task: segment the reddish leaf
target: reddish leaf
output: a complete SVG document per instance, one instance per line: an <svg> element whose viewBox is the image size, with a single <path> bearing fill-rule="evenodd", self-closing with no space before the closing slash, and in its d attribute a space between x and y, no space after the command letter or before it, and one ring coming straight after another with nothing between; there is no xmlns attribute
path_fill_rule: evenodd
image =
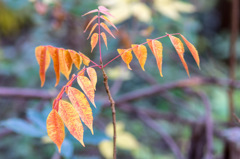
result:
<svg viewBox="0 0 240 159"><path fill-rule="evenodd" d="M120 54L122 59L127 65L128 69L132 70L130 66L131 65L129 65L132 60L132 56L131 49L117 49L118 53Z"/></svg>
<svg viewBox="0 0 240 159"><path fill-rule="evenodd" d="M91 130L91 131L93 135L93 121L92 110L85 96L82 92L75 88L71 87L69 87L68 90L68 96L71 102L78 113L81 119L87 127Z"/></svg>
<svg viewBox="0 0 240 159"><path fill-rule="evenodd" d="M133 45L135 44L132 45L133 51L139 62L143 70L144 71L145 71L144 67L147 57L147 48L143 45Z"/></svg>
<svg viewBox="0 0 240 159"><path fill-rule="evenodd" d="M84 53L79 52L79 54L82 58L82 62L83 60L84 65L89 66L90 60L88 57L83 54Z"/></svg>
<svg viewBox="0 0 240 159"><path fill-rule="evenodd" d="M98 16L97 15L93 17L88 24L84 31L85 33L86 31L90 25L91 25L93 21L97 19Z"/></svg>
<svg viewBox="0 0 240 159"><path fill-rule="evenodd" d="M47 49L50 54L53 61L54 69L56 76L56 82L55 87L57 86L60 80L60 68L59 59L58 48L52 47L53 46L48 46Z"/></svg>
<svg viewBox="0 0 240 159"><path fill-rule="evenodd" d="M102 31L101 35L103 39L106 46L106 48L108 48L107 45L107 38L105 33L103 32Z"/></svg>
<svg viewBox="0 0 240 159"><path fill-rule="evenodd" d="M47 131L48 135L55 144L57 145L59 152L61 152L61 146L65 137L64 123L63 122L61 118L55 109L53 109L49 114L47 118L46 124L47 126Z"/></svg>
<svg viewBox="0 0 240 159"><path fill-rule="evenodd" d="M105 23L100 23L101 27L102 26L114 39L115 37L112 33L111 31Z"/></svg>
<svg viewBox="0 0 240 159"><path fill-rule="evenodd" d="M88 12L81 16L85 16L92 13L98 12L98 9L93 9L95 10L92 10Z"/></svg>
<svg viewBox="0 0 240 159"><path fill-rule="evenodd" d="M102 15L99 17L107 22L117 30L119 30L117 28L106 16Z"/></svg>
<svg viewBox="0 0 240 159"><path fill-rule="evenodd" d="M89 39L89 38L92 34L94 30L95 30L98 25L98 23L96 23L92 28L87 39Z"/></svg>
<svg viewBox="0 0 240 159"><path fill-rule="evenodd" d="M61 100L60 99L59 106L59 114L61 117L64 123L68 129L71 134L85 147L83 140L83 135L84 131L83 126L80 120L79 115L75 108L69 103L65 101Z"/></svg>
<svg viewBox="0 0 240 159"><path fill-rule="evenodd" d="M169 37L178 54L182 63L183 63L183 65L188 75L189 76L190 76L189 73L188 67L186 62L184 58L184 48L183 44L180 39L175 37L171 35L169 35Z"/></svg>
<svg viewBox="0 0 240 159"><path fill-rule="evenodd" d="M97 74L94 68L89 67L88 69L87 67L87 72L93 86L96 91L97 78Z"/></svg>
<svg viewBox="0 0 240 159"><path fill-rule="evenodd" d="M103 6L99 6L98 9L102 11L108 11L108 9L107 8Z"/></svg>
<svg viewBox="0 0 240 159"><path fill-rule="evenodd" d="M94 87L91 82L87 77L83 76L78 76L77 79L77 81L79 85L82 89L83 91L89 99L94 106L95 108L96 106L94 100L95 94Z"/></svg>
<svg viewBox="0 0 240 159"><path fill-rule="evenodd" d="M109 16L114 17L114 16L107 11L103 10L100 10L100 12L104 14Z"/></svg>
<svg viewBox="0 0 240 159"><path fill-rule="evenodd" d="M45 73L47 70L50 64L50 60L51 61L49 53L48 54L46 46L39 46L37 47L36 47L35 51L35 55L40 68L39 69L39 74L41 82L41 86L42 88L45 82Z"/></svg>
<svg viewBox="0 0 240 159"><path fill-rule="evenodd" d="M161 77L163 77L162 72L162 55L163 57L162 52L163 50L162 43L156 40L153 40L147 39L148 44L152 52L156 59L157 64L160 74Z"/></svg>
<svg viewBox="0 0 240 159"><path fill-rule="evenodd" d="M186 44L191 53L195 60L200 70L200 59L198 53L198 52L194 46L195 45L192 45L182 34L181 36L182 38Z"/></svg>
<svg viewBox="0 0 240 159"><path fill-rule="evenodd" d="M98 33L94 33L91 38L91 53L96 46L98 42Z"/></svg>
<svg viewBox="0 0 240 159"><path fill-rule="evenodd" d="M73 50L68 50L68 51L70 54L72 60L75 66L76 66L79 70L82 63L82 58L78 53Z"/></svg>

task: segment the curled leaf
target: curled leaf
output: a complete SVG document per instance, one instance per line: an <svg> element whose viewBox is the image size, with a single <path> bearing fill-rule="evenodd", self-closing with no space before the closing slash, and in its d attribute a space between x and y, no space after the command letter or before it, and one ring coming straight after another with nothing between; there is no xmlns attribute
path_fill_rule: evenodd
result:
<svg viewBox="0 0 240 159"><path fill-rule="evenodd" d="M82 89L83 91L89 99L94 106L95 108L96 106L94 100L95 94L94 87L91 82L87 77L83 76L78 76L77 79L77 81L79 85Z"/></svg>
<svg viewBox="0 0 240 159"><path fill-rule="evenodd" d="M83 140L83 135L84 131L83 126L80 120L79 115L75 108L69 103L65 101L61 100L60 99L59 106L59 114L61 117L64 123L68 129L71 134L85 147Z"/></svg>
<svg viewBox="0 0 240 159"><path fill-rule="evenodd" d="M50 54L53 61L54 69L56 76L56 80L55 87L57 86L60 80L60 68L59 59L58 48L56 48L52 46L48 46L47 49L49 53Z"/></svg>
<svg viewBox="0 0 240 159"><path fill-rule="evenodd" d="M89 39L89 38L92 34L94 30L95 30L98 25L98 23L96 23L92 28L87 39Z"/></svg>
<svg viewBox="0 0 240 159"><path fill-rule="evenodd" d="M130 66L131 65L129 65L132 60L132 54L130 49L117 49L118 53L120 54L122 59L127 65L128 69L132 70Z"/></svg>
<svg viewBox="0 0 240 159"><path fill-rule="evenodd" d="M88 57L83 54L84 53L79 52L79 54L82 58L82 62L83 60L84 65L89 66L90 60Z"/></svg>
<svg viewBox="0 0 240 159"><path fill-rule="evenodd" d="M39 69L39 74L41 82L41 86L42 88L45 82L45 73L47 70L50 64L50 60L51 61L49 53L48 54L46 46L39 46L37 47L36 47L35 51L35 55L40 68Z"/></svg>
<svg viewBox="0 0 240 159"><path fill-rule="evenodd" d="M133 51L139 62L141 66L143 71L145 71L144 67L147 57L147 48L143 45L136 45L134 44L132 45Z"/></svg>
<svg viewBox="0 0 240 159"><path fill-rule="evenodd" d="M88 69L87 67L87 72L93 86L96 91L97 78L97 74L94 68L89 67Z"/></svg>
<svg viewBox="0 0 240 159"><path fill-rule="evenodd" d="M91 38L91 53L96 46L98 42L98 33L94 33Z"/></svg>
<svg viewBox="0 0 240 159"><path fill-rule="evenodd" d="M169 35L169 37L171 41L171 42L176 50L183 65L188 75L189 76L190 76L189 73L188 67L186 62L184 58L184 50L185 52L183 44L180 39L175 37L171 35Z"/></svg>
<svg viewBox="0 0 240 159"><path fill-rule="evenodd" d="M194 46L195 45L192 45L182 34L181 36L182 38L190 51L193 57L199 68L200 70L200 59L198 53L198 52Z"/></svg>
<svg viewBox="0 0 240 159"><path fill-rule="evenodd" d="M82 92L75 88L71 87L69 87L68 90L68 96L71 102L78 113L81 119L87 127L91 130L91 131L93 135L93 121L92 110L85 96Z"/></svg>
<svg viewBox="0 0 240 159"><path fill-rule="evenodd" d="M108 48L107 45L107 38L105 33L103 32L101 32L101 35L103 39L106 46L106 48Z"/></svg>
<svg viewBox="0 0 240 159"><path fill-rule="evenodd" d="M100 24L102 27L103 28L114 38L115 38L115 37L112 33L111 31L105 23L100 23Z"/></svg>
<svg viewBox="0 0 240 159"><path fill-rule="evenodd" d="M53 109L49 114L47 118L46 125L47 123L47 131L48 135L55 144L57 145L59 152L61 152L61 146L65 137L64 123L63 122L61 118L55 109Z"/></svg>
<svg viewBox="0 0 240 159"><path fill-rule="evenodd" d="M90 25L91 25L93 21L97 19L98 16L97 15L93 17L88 24L84 31L85 33L86 31Z"/></svg>
<svg viewBox="0 0 240 159"><path fill-rule="evenodd" d="M72 60L75 66L76 66L79 70L82 63L82 58L78 53L73 50L68 50L68 51L70 54Z"/></svg>
<svg viewBox="0 0 240 159"><path fill-rule="evenodd" d="M162 52L163 50L162 43L156 40L153 40L147 39L148 44L152 52L156 59L157 64L160 74L161 77L163 77L162 72L162 55L163 57Z"/></svg>

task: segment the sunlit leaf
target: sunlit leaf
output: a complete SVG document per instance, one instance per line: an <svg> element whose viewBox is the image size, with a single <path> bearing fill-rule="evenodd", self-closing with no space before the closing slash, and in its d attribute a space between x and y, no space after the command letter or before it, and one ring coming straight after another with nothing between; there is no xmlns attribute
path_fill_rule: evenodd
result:
<svg viewBox="0 0 240 159"><path fill-rule="evenodd" d="M97 74L94 68L89 67L88 69L87 67L87 72L93 86L96 91L97 78Z"/></svg>
<svg viewBox="0 0 240 159"><path fill-rule="evenodd" d="M88 24L84 31L85 33L86 31L90 25L91 25L93 21L97 19L98 16L97 15L93 17Z"/></svg>
<svg viewBox="0 0 240 159"><path fill-rule="evenodd" d="M83 91L89 99L94 106L95 108L96 106L94 100L95 94L94 87L91 82L87 77L83 76L78 76L77 79L77 81L79 85L82 89Z"/></svg>
<svg viewBox="0 0 240 159"><path fill-rule="evenodd" d="M63 75L68 79L66 80L69 80L69 76L71 72L72 68L72 62L73 64L70 53L66 50L60 48L59 51L59 56L60 70Z"/></svg>
<svg viewBox="0 0 240 159"><path fill-rule="evenodd" d="M99 17L107 22L117 30L119 30L117 28L106 16L102 15Z"/></svg>
<svg viewBox="0 0 240 159"><path fill-rule="evenodd" d="M96 46L98 42L98 33L94 33L91 38L91 53Z"/></svg>
<svg viewBox="0 0 240 159"><path fill-rule="evenodd" d="M130 49L117 49L118 53L120 54L122 59L127 65L128 69L132 70L130 66L131 65L129 65L132 60L132 54Z"/></svg>
<svg viewBox="0 0 240 159"><path fill-rule="evenodd" d="M106 46L106 48L108 48L107 43L107 37L105 33L103 32L102 31L101 35L103 39Z"/></svg>
<svg viewBox="0 0 240 159"><path fill-rule="evenodd" d="M83 60L84 65L89 66L90 60L88 57L83 54L84 53L79 52L79 54L82 58L82 62Z"/></svg>
<svg viewBox="0 0 240 159"><path fill-rule="evenodd" d="M39 69L39 74L41 82L41 86L42 88L45 82L45 73L47 70L50 64L50 60L51 61L49 53L48 54L46 46L39 46L37 47L36 47L35 51L35 55L40 68Z"/></svg>
<svg viewBox="0 0 240 159"><path fill-rule="evenodd" d="M60 68L59 59L58 48L52 47L53 46L48 46L47 49L50 54L53 61L54 69L56 76L56 82L55 87L57 86L60 80Z"/></svg>
<svg viewBox="0 0 240 159"><path fill-rule="evenodd" d="M147 48L143 45L136 45L134 44L132 45L133 51L139 62L143 70L144 71L145 71L144 67L147 57Z"/></svg>
<svg viewBox="0 0 240 159"><path fill-rule="evenodd" d="M89 38L92 34L94 30L95 30L98 25L98 23L94 24L94 25L91 30L87 39L89 39Z"/></svg>
<svg viewBox="0 0 240 159"><path fill-rule="evenodd" d="M162 72L162 55L163 57L162 53L163 47L162 48L162 43L156 40L153 40L147 39L148 44L152 52L156 59L157 64L160 74L161 77L163 77Z"/></svg>
<svg viewBox="0 0 240 159"><path fill-rule="evenodd" d="M169 35L169 37L173 45L176 50L183 65L188 75L189 76L190 76L189 73L188 67L186 62L184 58L184 52L185 52L183 44L180 39L175 37L171 35Z"/></svg>
<svg viewBox="0 0 240 159"><path fill-rule="evenodd" d="M194 46L195 45L192 45L182 34L181 36L182 38L186 44L191 53L199 68L200 70L200 61L199 57L198 52Z"/></svg>
<svg viewBox="0 0 240 159"><path fill-rule="evenodd" d="M111 31L105 23L100 23L100 24L102 27L103 28L114 38L115 38L115 37L112 33Z"/></svg>
<svg viewBox="0 0 240 159"><path fill-rule="evenodd" d="M83 135L84 131L83 126L80 120L79 115L75 108L69 103L65 101L61 100L60 99L59 106L59 114L61 117L64 123L68 129L71 134L85 147L83 140Z"/></svg>
<svg viewBox="0 0 240 159"><path fill-rule="evenodd" d="M73 50L68 50L68 51L70 54L72 60L75 66L76 66L79 70L82 63L82 58L78 53Z"/></svg>
<svg viewBox="0 0 240 159"><path fill-rule="evenodd" d="M61 150L61 146L65 137L64 123L63 122L61 118L55 109L53 109L49 114L47 118L46 125L47 123L47 129L48 135L55 144L56 144L60 153Z"/></svg>
<svg viewBox="0 0 240 159"><path fill-rule="evenodd" d="M91 131L93 135L93 121L92 110L85 96L82 92L75 88L71 87L69 87L68 90L68 96L71 102L78 113L81 119L87 127L91 130Z"/></svg>
<svg viewBox="0 0 240 159"><path fill-rule="evenodd" d="M98 12L98 9L93 9L95 10L92 10L88 12L81 16L85 16L92 13Z"/></svg>

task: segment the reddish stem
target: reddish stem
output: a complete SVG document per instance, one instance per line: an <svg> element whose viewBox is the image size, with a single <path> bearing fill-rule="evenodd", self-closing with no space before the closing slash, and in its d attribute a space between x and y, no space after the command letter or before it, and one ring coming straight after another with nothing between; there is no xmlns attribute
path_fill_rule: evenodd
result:
<svg viewBox="0 0 240 159"><path fill-rule="evenodd" d="M102 59L101 50L101 41L100 37L101 39L100 34L101 34L100 27L100 11L98 11L98 33L99 39L98 37L99 41L99 47L100 59L100 63L102 63Z"/></svg>

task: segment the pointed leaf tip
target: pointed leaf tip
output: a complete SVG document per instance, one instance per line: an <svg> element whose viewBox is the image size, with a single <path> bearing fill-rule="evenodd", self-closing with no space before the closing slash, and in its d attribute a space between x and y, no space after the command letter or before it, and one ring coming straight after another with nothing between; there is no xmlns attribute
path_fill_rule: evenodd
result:
<svg viewBox="0 0 240 159"><path fill-rule="evenodd" d="M105 23L100 23L101 27L102 26L114 39L115 37L112 33L111 31Z"/></svg>
<svg viewBox="0 0 240 159"><path fill-rule="evenodd" d="M117 49L118 52L121 56L122 60L126 63L129 70L132 70L130 66L131 65L129 65L132 60L132 56L131 49Z"/></svg>
<svg viewBox="0 0 240 159"><path fill-rule="evenodd" d="M92 13L98 12L98 9L93 9L95 10L92 10L88 12L81 16L85 16Z"/></svg>
<svg viewBox="0 0 240 159"><path fill-rule="evenodd" d="M98 42L98 33L94 33L91 38L91 43L90 41L91 45L91 53L93 50L96 46Z"/></svg>
<svg viewBox="0 0 240 159"><path fill-rule="evenodd" d="M101 35L105 44L105 45L108 50L107 41L107 37L105 33L103 32L102 31Z"/></svg>
<svg viewBox="0 0 240 159"><path fill-rule="evenodd" d="M134 44L132 45L133 51L139 62L143 71L145 71L144 67L147 57L147 48L143 45L136 45Z"/></svg>
<svg viewBox="0 0 240 159"><path fill-rule="evenodd" d="M97 74L94 68L89 67L88 69L87 67L87 72L92 84L94 88L94 90L96 90L97 78Z"/></svg>

